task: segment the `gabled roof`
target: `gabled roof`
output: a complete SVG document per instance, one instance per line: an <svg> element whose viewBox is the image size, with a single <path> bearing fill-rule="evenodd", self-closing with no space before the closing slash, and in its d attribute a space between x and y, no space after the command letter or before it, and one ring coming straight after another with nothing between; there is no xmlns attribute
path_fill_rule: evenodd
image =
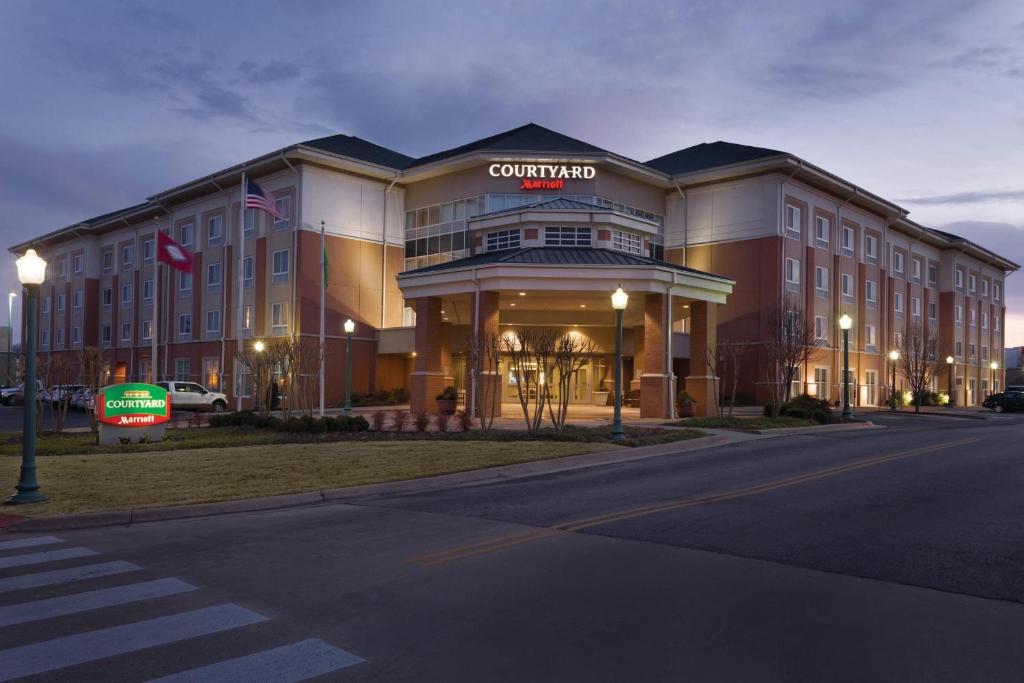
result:
<svg viewBox="0 0 1024 683"><path fill-rule="evenodd" d="M668 262L609 249L582 247L527 247L525 248L486 252L448 262L406 271L400 275L422 274L492 264L544 265L572 266L576 265L599 266L636 266L665 268L698 275L726 282L733 282L731 279Z"/></svg>
<svg viewBox="0 0 1024 683"><path fill-rule="evenodd" d="M595 204L580 201L572 199L559 197L554 199L540 201L533 203L476 215L471 220L503 214L510 213L516 213L528 210L545 209L566 210L597 211L612 211L612 209Z"/></svg>
<svg viewBox="0 0 1024 683"><path fill-rule="evenodd" d="M534 123L529 123L520 127L447 150L416 159L409 167L415 167L477 151L506 152L553 152L587 154L612 154L606 150L574 138L559 133Z"/></svg>
<svg viewBox="0 0 1024 683"><path fill-rule="evenodd" d="M645 162L646 165L669 175L675 175L765 158L788 155L782 151L720 141L711 143L703 143L676 151L666 155Z"/></svg>
<svg viewBox="0 0 1024 683"><path fill-rule="evenodd" d="M301 145L375 164L386 166L396 169L402 169L414 162L414 158L357 137L341 134L337 134L300 143Z"/></svg>

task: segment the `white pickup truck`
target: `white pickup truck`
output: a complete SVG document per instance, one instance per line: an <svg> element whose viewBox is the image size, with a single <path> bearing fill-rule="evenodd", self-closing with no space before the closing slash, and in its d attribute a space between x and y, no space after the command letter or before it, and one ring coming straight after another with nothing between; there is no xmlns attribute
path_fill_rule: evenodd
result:
<svg viewBox="0 0 1024 683"><path fill-rule="evenodd" d="M212 392L197 383L172 381L170 382L158 382L157 385L167 390L171 403L172 410L180 409L202 411L224 412L228 406L227 397L224 393Z"/></svg>

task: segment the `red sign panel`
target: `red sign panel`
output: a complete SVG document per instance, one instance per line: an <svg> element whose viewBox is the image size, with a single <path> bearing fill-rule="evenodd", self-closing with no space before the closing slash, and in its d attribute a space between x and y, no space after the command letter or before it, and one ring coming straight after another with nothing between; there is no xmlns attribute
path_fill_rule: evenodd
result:
<svg viewBox="0 0 1024 683"><path fill-rule="evenodd" d="M565 179L530 179L524 178L521 183L520 190L562 190L565 186Z"/></svg>

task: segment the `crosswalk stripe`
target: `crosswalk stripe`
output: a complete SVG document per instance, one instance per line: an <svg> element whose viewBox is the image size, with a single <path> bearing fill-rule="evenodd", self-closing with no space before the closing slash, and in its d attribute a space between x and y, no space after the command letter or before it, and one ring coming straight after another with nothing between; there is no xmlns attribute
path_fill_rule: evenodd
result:
<svg viewBox="0 0 1024 683"><path fill-rule="evenodd" d="M9 626L108 607L173 595L196 590L195 586L175 578L166 578L102 589L0 607L0 627Z"/></svg>
<svg viewBox="0 0 1024 683"><path fill-rule="evenodd" d="M190 639L265 621L267 617L234 604L224 604L187 612L59 638L0 651L0 681L6 681L171 643Z"/></svg>
<svg viewBox="0 0 1024 683"><path fill-rule="evenodd" d="M294 683L336 671L366 661L356 655L334 647L318 639L309 639L292 644L216 663L153 680L149 683L217 683L221 681L232 681Z"/></svg>
<svg viewBox="0 0 1024 683"><path fill-rule="evenodd" d="M83 547L74 548L46 551L41 552L4 557L0 558L0 569L36 564L95 555L99 553Z"/></svg>
<svg viewBox="0 0 1024 683"><path fill-rule="evenodd" d="M0 551L43 545L62 543L61 539L51 536L27 538L10 541L0 542Z"/></svg>
<svg viewBox="0 0 1024 683"><path fill-rule="evenodd" d="M123 561L112 561L102 563L16 576L0 579L0 593L85 580L92 578L107 576L141 570L139 566Z"/></svg>

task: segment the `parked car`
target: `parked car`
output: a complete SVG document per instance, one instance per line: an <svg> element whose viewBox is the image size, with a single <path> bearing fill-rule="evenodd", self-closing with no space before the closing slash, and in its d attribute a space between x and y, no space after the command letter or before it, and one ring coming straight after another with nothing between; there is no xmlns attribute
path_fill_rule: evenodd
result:
<svg viewBox="0 0 1024 683"><path fill-rule="evenodd" d="M197 383L189 382L158 382L157 385L167 390L170 398L172 409L180 409L202 411L222 412L227 409L228 403L226 394L210 391Z"/></svg>
<svg viewBox="0 0 1024 683"><path fill-rule="evenodd" d="M70 400L75 393L85 388L85 385L77 384L68 384L64 385L55 385L46 390L42 395L43 402L49 402L54 405L58 404L61 400Z"/></svg>
<svg viewBox="0 0 1024 683"><path fill-rule="evenodd" d="M70 406L74 408L88 412L92 410L94 401L92 389L88 387L82 387L73 394L70 400Z"/></svg>
<svg viewBox="0 0 1024 683"><path fill-rule="evenodd" d="M11 388L10 387L0 390L0 402L7 406L20 405L24 404L24 383L20 383L17 387ZM46 388L41 381L37 380L37 396L42 396Z"/></svg>
<svg viewBox="0 0 1024 683"><path fill-rule="evenodd" d="M998 413L1007 412L1024 409L1024 391L1009 391L990 395L983 402L983 406L991 409Z"/></svg>
<svg viewBox="0 0 1024 683"><path fill-rule="evenodd" d="M1005 388L1007 392L1014 391L1020 392L1024 392L1024 385L1009 385Z"/></svg>

